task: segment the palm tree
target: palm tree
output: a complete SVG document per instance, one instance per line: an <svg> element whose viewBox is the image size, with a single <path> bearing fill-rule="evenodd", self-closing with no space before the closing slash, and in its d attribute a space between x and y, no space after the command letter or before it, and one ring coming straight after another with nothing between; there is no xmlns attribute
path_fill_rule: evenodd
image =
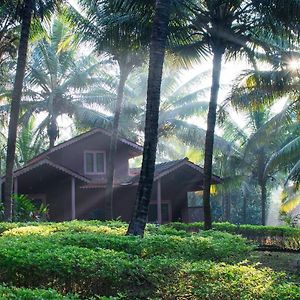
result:
<svg viewBox="0 0 300 300"><path fill-rule="evenodd" d="M49 139L49 146L53 147L58 136L59 132L59 125L57 121L58 116L65 115L72 117L74 116L77 122L86 123L105 128L111 126L111 118L96 110L98 104L104 101L112 101L115 96L107 87L105 80L100 71L100 64L96 62L92 55L78 57L77 50L79 45L78 40L73 34L62 15L52 20L52 26L49 31L45 31L41 37L34 44L25 79L25 87L21 104L22 112L20 120L23 124L27 124L33 114L45 113L46 115L43 120L38 126L38 130L41 134L46 128ZM9 104L0 105L0 111L4 112L8 110Z"/></svg>
<svg viewBox="0 0 300 300"><path fill-rule="evenodd" d="M18 135L16 147L16 167L19 168L23 166L30 160L42 152L46 150L47 144L45 140L45 136L38 131L36 127L36 121L34 117L31 117L28 123L20 128Z"/></svg>
<svg viewBox="0 0 300 300"><path fill-rule="evenodd" d="M36 16L43 17L47 13L53 10L58 1L53 0L44 2L44 1L25 0L21 1L17 1L16 5L13 7L21 22L21 29L16 70L16 74L13 88L10 115L8 138L7 144L6 167L6 180L4 192L4 219L11 222L12 216L12 202L11 198L13 179L13 171L15 155L17 129L19 116L20 104L23 86L23 82L27 59L27 53L30 30L32 18ZM12 1L4 1L5 6Z"/></svg>
<svg viewBox="0 0 300 300"><path fill-rule="evenodd" d="M193 43L188 42L186 45L180 46L177 50L185 57L192 55L199 55L206 56L212 54L213 58L212 83L211 88L210 102L207 120L207 129L205 145L204 178L204 194L203 196L205 229L211 229L210 194L210 188L212 172L212 162L217 103L218 97L222 59L225 54L229 58L236 58L237 55L247 55L253 62L255 46L259 45L263 49L268 51L271 45L270 40L270 36L279 34L284 28L285 34L289 32L287 28L294 26L289 23L292 18L300 18L297 11L289 20L290 7L299 8L299 3L295 1L287 1L284 7L280 1L272 1L267 5L262 4L261 1L241 0L212 0L210 1L196 1L197 6L194 10L194 15L191 22L192 35L194 39ZM277 10L280 9L282 15L276 14L276 21L272 20L272 16ZM269 34L269 40L267 40L267 31Z"/></svg>
<svg viewBox="0 0 300 300"><path fill-rule="evenodd" d="M191 122L191 118L198 117L203 117L203 123L208 107L208 102L203 101L209 92L209 88L194 89L206 77L208 72L203 72L196 75L186 82L182 83L183 73L178 71L174 74L174 68L166 68L162 79L161 88L161 95L160 112L158 124L158 139L157 160L162 161L168 159L177 158L181 155L186 152L186 147L192 147L197 148L202 147L199 143L200 139L204 145L205 135L205 130ZM124 95L123 113L120 117L120 122L119 131L125 136L131 139L139 142L143 142L145 123L145 114L146 110L144 100L146 98L147 84L147 75L143 68L139 68L130 75L125 86ZM231 148L230 144L220 137L216 135L215 140L215 148L225 153L229 153ZM114 107L114 102L102 102L103 110L113 113ZM117 81L112 80L112 87L117 86ZM183 146L176 150L174 144Z"/></svg>
<svg viewBox="0 0 300 300"><path fill-rule="evenodd" d="M148 209L151 195L154 173L156 152L158 135L158 125L160 98L160 92L164 57L168 31L169 20L171 11L171 0L157 0L156 2L155 13L152 28L150 51L149 71L148 80L147 99L144 148L142 166L138 188L135 208L128 229L127 234L138 235L143 236L148 214Z"/></svg>
<svg viewBox="0 0 300 300"><path fill-rule="evenodd" d="M123 13L114 1L101 1L82 0L78 2L82 5L85 17L75 12L71 12L71 18L76 21L86 40L93 45L98 53L108 55L112 60L116 61L119 71L119 79L113 117L112 133L108 158L107 183L106 187L105 208L106 219L112 219L113 184L119 125L120 117L123 103L125 82L132 70L138 66L142 65L146 58L145 47L142 40L148 36L137 29L132 19L125 21L123 17L121 21L116 17Z"/></svg>
<svg viewBox="0 0 300 300"><path fill-rule="evenodd" d="M275 177L275 172L266 169L268 161L271 156L277 149L281 147L285 140L284 135L286 131L286 127L282 126L278 121L276 124L275 120L283 116L283 111L276 115L272 115L269 109L265 108L255 109L248 108L247 112L245 116L246 123L245 127L226 137L234 143L237 150L229 159L229 168L224 177L225 185L228 184L231 190L239 189L243 200L243 220L246 221L246 217L247 203L253 195L249 195L250 190L254 195L258 185L260 192L257 196L260 200L261 208L261 224L265 225L266 219L266 211L268 192ZM238 128L238 124L231 120L232 123ZM271 141L266 143L266 140Z"/></svg>
<svg viewBox="0 0 300 300"><path fill-rule="evenodd" d="M5 1L0 3L0 61L1 73L3 69L3 66L8 59L14 58L17 50L18 36L18 21L17 23L13 14L14 3L12 1L10 2Z"/></svg>
<svg viewBox="0 0 300 300"><path fill-rule="evenodd" d="M237 81L229 98L231 104L241 110L247 113L249 122L247 126L247 130L252 129L252 134L246 140L244 137L240 144L244 144L244 162L248 160L248 164L253 175L256 179L260 188L261 197L261 223L265 226L266 216L267 190L268 179L273 179L274 174L281 170L285 171L289 165L291 171L290 178L297 174L297 163L299 159L297 151L297 131L299 127L297 123L298 101L299 97L295 88L297 85L297 80L287 66L287 62L282 62L278 64L278 59L272 61L276 68L268 71L251 70L243 74ZM286 95L290 97L291 103L284 108L281 112L274 116L270 115L270 105L274 104L277 100ZM237 140L236 133L233 140ZM290 155L288 160L286 155ZM255 168L250 168L255 164ZM287 57L286 54L281 57Z"/></svg>

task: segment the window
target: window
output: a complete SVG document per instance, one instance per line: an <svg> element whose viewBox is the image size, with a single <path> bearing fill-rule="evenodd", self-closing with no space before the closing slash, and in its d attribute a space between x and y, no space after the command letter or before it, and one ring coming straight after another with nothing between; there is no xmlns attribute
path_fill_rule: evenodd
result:
<svg viewBox="0 0 300 300"><path fill-rule="evenodd" d="M188 207L202 207L203 205L203 192L201 191L199 192L188 192Z"/></svg>
<svg viewBox="0 0 300 300"><path fill-rule="evenodd" d="M106 161L105 160L105 152L101 151L85 151L84 156L84 161L85 173L88 174L104 174L105 172L105 165Z"/></svg>

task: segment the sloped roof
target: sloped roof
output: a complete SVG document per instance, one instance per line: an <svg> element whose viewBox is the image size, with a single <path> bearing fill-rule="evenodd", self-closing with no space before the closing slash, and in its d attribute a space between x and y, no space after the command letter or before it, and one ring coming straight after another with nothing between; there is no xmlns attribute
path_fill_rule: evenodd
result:
<svg viewBox="0 0 300 300"><path fill-rule="evenodd" d="M192 168L199 172L199 173L204 174L204 169L188 160L188 158L183 158L185 159L171 161L158 164L156 164L155 168L154 177L154 181L162 177L167 175L181 167L186 165L187 166ZM123 185L136 184L139 182L139 177L140 177L139 173L140 169L135 169L134 171L139 174L129 178L125 181L124 180ZM213 175L211 179L217 183L221 183L223 181L222 180L219 176Z"/></svg>
<svg viewBox="0 0 300 300"><path fill-rule="evenodd" d="M96 128L84 133L83 133L68 140L59 144L35 157L28 162L27 165L34 163L41 160L45 158L50 154L64 148L73 144L83 139L98 133L100 133L110 137L112 134L112 132L100 128ZM118 137L118 141L128 146L136 151L137 155L141 155L143 151L143 147L139 145L134 142L122 137Z"/></svg>
<svg viewBox="0 0 300 300"><path fill-rule="evenodd" d="M41 166L46 165L51 167L62 172L78 179L86 183L89 183L90 181L91 180L67 168L57 164L53 162L48 159L44 159L39 161L38 161L25 166L24 167L19 169L14 172L14 177L17 177L27 173L34 169L35 169ZM3 177L3 181L5 181L5 177Z"/></svg>

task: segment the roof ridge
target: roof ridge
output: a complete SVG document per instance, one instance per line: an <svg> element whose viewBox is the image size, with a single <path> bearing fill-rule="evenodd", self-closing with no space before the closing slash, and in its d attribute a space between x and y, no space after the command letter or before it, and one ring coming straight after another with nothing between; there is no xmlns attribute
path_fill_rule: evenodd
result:
<svg viewBox="0 0 300 300"><path fill-rule="evenodd" d="M112 136L112 132L108 130L100 128L94 128L90 130L73 137L67 140L56 145L50 149L46 150L33 158L27 162L26 166L29 165L37 160L39 160L38 161L46 156L51 153L68 146L85 137L91 136L92 135L98 132L105 134L109 136ZM143 151L143 147L140 145L124 137L118 137L118 140L131 146L141 151Z"/></svg>

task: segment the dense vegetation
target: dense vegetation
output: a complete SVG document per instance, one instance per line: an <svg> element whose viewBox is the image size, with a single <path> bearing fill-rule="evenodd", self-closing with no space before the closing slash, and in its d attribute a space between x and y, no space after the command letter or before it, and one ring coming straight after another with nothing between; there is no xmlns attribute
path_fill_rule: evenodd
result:
<svg viewBox="0 0 300 300"><path fill-rule="evenodd" d="M254 247L241 237L223 232L213 231L193 233L177 229L176 226L162 226L148 225L144 238L129 236L125 236L126 224L118 222L78 221L61 223L1 224L0 251L0 281L13 286L29 288L55 289L62 294L71 293L85 299L96 295L105 296L113 296L119 299L265 299L300 299L300 288L287 280L284 274L279 274L269 269L251 265L246 259ZM3 293L15 294L22 299L62 299L52 291L44 291L39 294L38 290L14 289L3 287ZM68 296L64 299L74 299Z"/></svg>
<svg viewBox="0 0 300 300"><path fill-rule="evenodd" d="M286 226L266 226L250 225L244 224L238 225L227 223L213 223L213 229L218 231L241 235L248 239L255 241L261 246L270 246L270 248L278 248L288 250L300 250L300 229ZM188 232L196 232L204 229L203 223L200 222L187 224L177 222L179 223L173 223L166 225L167 227L174 228L178 230L184 230Z"/></svg>
<svg viewBox="0 0 300 300"><path fill-rule="evenodd" d="M150 0L83 0L73 1L51 0L2 0L0 6L0 217L10 223L0 223L0 299L200 299L215 300L248 299L283 300L300 299L299 285L286 275L251 263L247 260L257 245L300 251L300 228L235 225L228 223L212 223L212 219L237 223L265 225L274 190L281 191L281 211L286 222L293 227L297 227L297 216L289 215L300 202L299 74L300 66L299 39L300 1L296 0ZM30 159L60 141L95 127L111 130L112 135L108 161L105 213L106 219L111 219L116 146L119 133L145 146L135 209L126 235L128 225L120 222L14 223L10 221L47 220L47 207L42 205L37 214L33 203L22 195L12 195L15 168L24 166ZM186 157L204 166L202 204L204 211L204 223L185 224L175 223L162 226L146 225L156 160L162 161ZM224 60L232 60L238 65L245 57L248 61L247 70L230 82L226 95L222 92ZM211 186L212 172L222 177L222 184L216 188ZM197 76L189 79L187 75L192 68L198 68ZM207 71L202 58L211 59L211 70ZM61 138L66 123L70 123L71 131ZM211 190L215 191L211 210ZM5 172L5 184L2 190L2 176ZM207 76L211 83L206 86Z"/></svg>
<svg viewBox="0 0 300 300"><path fill-rule="evenodd" d="M217 201L212 199L213 219L241 223L265 224L272 200L271 192L277 188L284 189L282 211L289 214L299 203L298 181L299 177L299 92L299 56L297 35L300 9L298 1L268 1L269 5L261 5L261 1L247 0L232 1L224 0L198 1L170 0L170 22L164 23L168 30L164 74L156 85L161 87L160 97L155 96L155 103L160 100L159 119L148 131L152 136L151 144L158 138L157 162L186 157L202 165L206 154L205 174L208 179L212 164L214 173L224 178L224 185L218 189ZM135 3L130 0L98 1L87 0L69 1L2 1L0 8L0 111L1 115L0 140L1 173L7 172L10 178L14 167L21 167L31 158L47 148L53 146L60 141L92 128L97 127L113 130L114 136L121 134L142 144L145 139L146 116L149 112L145 100L153 91L147 92L148 81L147 62L150 54L151 36L154 12L160 1L142 1ZM11 219L11 178L7 181L5 218ZM225 59L236 61L240 75L234 79L226 69ZM115 141L112 141L109 157L110 174L109 181L111 185L114 166L113 157ZM207 70L208 63L201 63L211 55L216 57L211 69ZM198 70L194 79L187 75L192 68ZM210 215L210 203L205 201L205 215ZM218 25L226 29L229 34L219 35ZM68 123L72 128L67 135L62 129ZM154 149L149 158L153 164L156 155ZM206 184L204 199L208 200L208 184ZM247 66L241 58L247 57L250 62ZM228 77L230 83L228 87L223 77ZM106 191L111 199L111 187ZM151 176L146 176L151 187ZM211 76L215 82L207 83ZM9 134L9 121L13 125ZM207 133L205 122L210 124ZM18 82L13 83L17 73ZM107 202L107 211L112 206Z"/></svg>

